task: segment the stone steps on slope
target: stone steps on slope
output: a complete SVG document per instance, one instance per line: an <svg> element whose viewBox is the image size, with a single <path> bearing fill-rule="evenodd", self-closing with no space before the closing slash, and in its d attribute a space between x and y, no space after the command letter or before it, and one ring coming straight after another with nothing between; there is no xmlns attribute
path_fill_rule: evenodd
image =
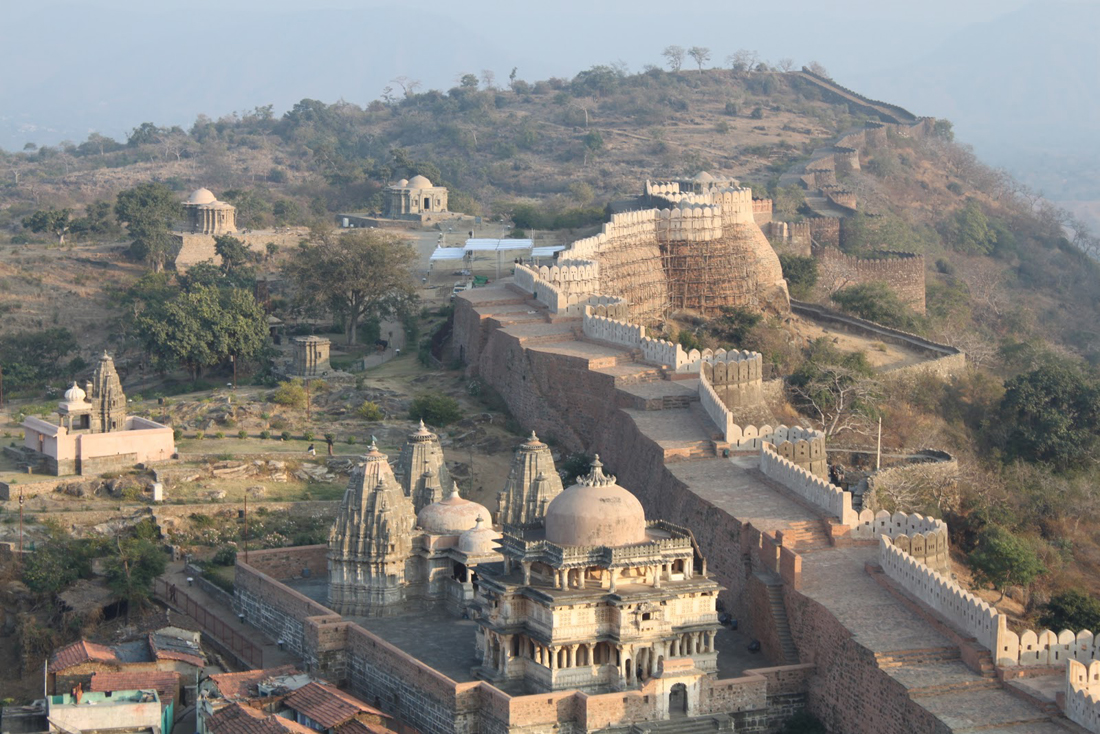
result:
<svg viewBox="0 0 1100 734"><path fill-rule="evenodd" d="M906 665L946 661L952 661L961 659L961 654L959 648L954 646L893 651L882 653L874 653L878 668L888 668Z"/></svg>

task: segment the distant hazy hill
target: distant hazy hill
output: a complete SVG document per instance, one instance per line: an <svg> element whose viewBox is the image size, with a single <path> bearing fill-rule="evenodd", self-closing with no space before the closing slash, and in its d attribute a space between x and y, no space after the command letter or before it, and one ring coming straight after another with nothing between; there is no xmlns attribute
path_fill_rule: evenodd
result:
<svg viewBox="0 0 1100 734"><path fill-rule="evenodd" d="M972 144L986 161L1006 167L1056 199L1100 198L1100 181L1094 173L1100 152L1097 124L1100 119L1100 42L1100 5L1043 2L1030 5L990 22L973 25L933 48L922 61L901 68L872 70L853 79L850 85L867 94L902 104L920 113L952 119L959 139Z"/></svg>
<svg viewBox="0 0 1100 734"><path fill-rule="evenodd" d="M331 10L264 13L227 9L169 12L154 5L147 12L94 9L78 5L50 9L48 16L56 21L47 25L39 11L17 14L0 47L0 102L0 147L19 150L26 141L52 145L65 137L79 143L93 130L119 138L142 121L189 126L199 112L215 116L273 102L280 111L307 97L332 102L342 98L362 104L378 97L389 80L401 74L419 75L427 85L453 87L456 71L481 72L497 45L474 29L451 21L406 23L414 9Z"/></svg>

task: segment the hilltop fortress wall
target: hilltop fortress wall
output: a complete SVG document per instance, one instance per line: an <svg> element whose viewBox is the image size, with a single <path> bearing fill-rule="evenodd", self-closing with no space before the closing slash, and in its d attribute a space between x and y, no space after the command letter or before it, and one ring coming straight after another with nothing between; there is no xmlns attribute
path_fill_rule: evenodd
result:
<svg viewBox="0 0 1100 734"><path fill-rule="evenodd" d="M761 206L753 202L750 189L717 187L701 192L681 191L680 182L645 182L645 197L655 208L614 214L598 234L575 241L562 253L556 266L536 269L517 267L515 282L557 314L579 317L590 297L597 294L624 299L630 320L643 325L663 318L670 309L691 309L709 314L726 305L789 310L789 300L778 259L755 221Z"/></svg>
<svg viewBox="0 0 1100 734"><path fill-rule="evenodd" d="M878 251L876 258L862 258L848 255L833 247L817 246L811 249L818 266L818 282L826 292L831 293L849 286L877 282L884 283L898 295L899 299L920 314L926 311L925 289L925 263L923 255L896 251Z"/></svg>

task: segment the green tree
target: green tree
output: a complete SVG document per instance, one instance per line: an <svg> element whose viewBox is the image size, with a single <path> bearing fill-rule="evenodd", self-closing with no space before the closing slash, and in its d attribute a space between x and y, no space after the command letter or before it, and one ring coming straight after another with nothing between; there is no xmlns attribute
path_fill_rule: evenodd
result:
<svg viewBox="0 0 1100 734"><path fill-rule="evenodd" d="M1083 630L1100 630L1100 600L1077 588L1054 595L1044 606L1039 618L1040 624L1046 628L1056 631L1067 629L1076 632Z"/></svg>
<svg viewBox="0 0 1100 734"><path fill-rule="evenodd" d="M37 233L47 232L52 236L57 238L59 246L64 244L65 236L70 230L72 223L72 211L68 209L51 209L37 211L22 220L22 225L26 228Z"/></svg>
<svg viewBox="0 0 1100 734"><path fill-rule="evenodd" d="M115 214L119 222L126 225L133 240L130 252L135 259L144 261L156 272L162 271L170 255L171 243L169 228L180 213L180 205L171 189L159 182L143 183L119 193L115 207Z"/></svg>
<svg viewBox="0 0 1100 734"><path fill-rule="evenodd" d="M1005 428L1004 446L1006 459L1020 459L1048 464L1059 472L1087 464L1095 457L1100 437L1100 381L1084 372L1075 365L1060 361L1053 361L1009 380L999 407L999 425Z"/></svg>
<svg viewBox="0 0 1100 734"><path fill-rule="evenodd" d="M234 272L245 268L256 260L255 256L241 240L230 235L215 236L215 253L222 258L222 269L226 272Z"/></svg>
<svg viewBox="0 0 1100 734"><path fill-rule="evenodd" d="M238 225L244 227L262 227L267 221L267 214L271 212L271 206L266 199L262 197L256 189L228 189L223 194L224 198L235 206Z"/></svg>
<svg viewBox="0 0 1100 734"><path fill-rule="evenodd" d="M47 542L41 545L32 553L26 554L22 572L22 581L33 592L45 595L51 595L61 592L77 580L92 576L91 559L87 544L59 533L53 535Z"/></svg>
<svg viewBox="0 0 1100 734"><path fill-rule="evenodd" d="M409 415L410 419L415 420L421 419L427 423L436 426L445 426L458 420L462 417L462 412L458 402L454 398L438 393L425 393L415 397L410 406Z"/></svg>
<svg viewBox="0 0 1100 734"><path fill-rule="evenodd" d="M990 525L983 529L979 536L975 550L970 553L967 561L980 583L987 583L991 585L1003 595L1007 587L1016 585L1026 587L1040 574L1046 570L1031 543L1014 535L1003 527L996 525Z"/></svg>
<svg viewBox="0 0 1100 734"><path fill-rule="evenodd" d="M112 207L108 201L98 201L87 206L83 217L72 220L71 232L78 237L83 237L91 235L104 236L118 232L118 228L112 218Z"/></svg>
<svg viewBox="0 0 1100 734"><path fill-rule="evenodd" d="M142 536L124 539L116 539L117 555L109 559L106 565L106 574L108 586L116 596L127 603L127 620L135 608L144 606L152 595L154 580L165 572L167 565L167 559L163 551L152 541Z"/></svg>
<svg viewBox="0 0 1100 734"><path fill-rule="evenodd" d="M416 251L404 238L392 233L379 230L356 230L342 234L323 234L318 240L299 249L283 267L283 273L296 290L296 303L307 308L326 309L343 317L347 344L356 344L357 326L366 317L383 319L407 309L415 302L416 296L413 274L417 261Z"/></svg>
<svg viewBox="0 0 1100 734"><path fill-rule="evenodd" d="M951 238L955 249L966 254L979 255L989 254L993 249L997 239L997 233L990 225L988 220L977 201L970 199L966 205L957 212L953 218L951 230Z"/></svg>
<svg viewBox="0 0 1100 734"><path fill-rule="evenodd" d="M286 407L301 408L305 407L307 398L306 390L302 380L297 378L292 380L280 382L277 388L270 394L269 399L275 404Z"/></svg>
<svg viewBox="0 0 1100 734"><path fill-rule="evenodd" d="M135 330L157 369L165 373L178 365L186 368L195 380L207 368L227 362L231 356L239 360L251 359L259 354L266 341L267 331L265 314L250 292L237 288L222 288L206 285L197 285L190 289L181 291L167 302L147 304L135 317Z"/></svg>
<svg viewBox="0 0 1100 734"><path fill-rule="evenodd" d="M838 290L831 295L831 300L846 312L871 321L899 329L914 330L920 326L919 319L909 306L902 302L895 292L884 283L873 282L854 285Z"/></svg>
<svg viewBox="0 0 1100 734"><path fill-rule="evenodd" d="M808 298L818 279L817 262L813 257L781 254L779 258L783 274L787 280L791 296L800 299Z"/></svg>
<svg viewBox="0 0 1100 734"><path fill-rule="evenodd" d="M51 380L62 376L63 367L61 360L78 349L76 339L68 329L61 327L54 327L40 331L24 331L0 335L0 363L5 387L9 390L17 390L39 387Z"/></svg>

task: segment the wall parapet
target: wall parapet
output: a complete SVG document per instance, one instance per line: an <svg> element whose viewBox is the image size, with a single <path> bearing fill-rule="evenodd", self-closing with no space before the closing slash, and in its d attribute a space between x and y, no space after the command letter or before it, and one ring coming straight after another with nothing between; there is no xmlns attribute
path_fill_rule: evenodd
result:
<svg viewBox="0 0 1100 734"><path fill-rule="evenodd" d="M1064 713L1070 720L1094 734L1100 734L1100 662L1092 662L1086 665L1071 659L1067 665L1064 707Z"/></svg>
<svg viewBox="0 0 1100 734"><path fill-rule="evenodd" d="M786 487L828 515L837 519L843 525L852 526L857 523L858 516L852 507L852 495L780 455L772 443L764 442L760 452L760 470L769 478Z"/></svg>
<svg viewBox="0 0 1100 734"><path fill-rule="evenodd" d="M700 402L704 410L721 433L723 442L730 443L733 435L735 426L732 414L718 395L712 386L706 371L700 372L698 393L700 398Z"/></svg>
<svg viewBox="0 0 1100 734"><path fill-rule="evenodd" d="M597 309L590 305L585 305L582 326L584 335L589 338L612 343L632 350L639 349L646 336L644 327L610 317L597 315Z"/></svg>
<svg viewBox="0 0 1100 734"><path fill-rule="evenodd" d="M880 537L880 564L886 574L908 592L935 611L951 624L976 639L978 643L989 650L997 667L1027 667L1061 665L1071 662L1092 663L1100 658L1099 640L1091 631L1085 630L1077 633L1067 630L1057 633L1050 630L1035 631L1028 629L1018 634L1007 627L1009 618L906 551L898 540L907 536L901 535L894 539L883 533Z"/></svg>

